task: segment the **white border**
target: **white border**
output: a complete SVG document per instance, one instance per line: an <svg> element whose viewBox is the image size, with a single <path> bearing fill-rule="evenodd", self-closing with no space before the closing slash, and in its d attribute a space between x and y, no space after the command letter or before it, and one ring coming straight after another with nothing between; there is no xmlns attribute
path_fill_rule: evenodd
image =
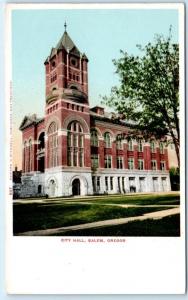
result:
<svg viewBox="0 0 188 300"><path fill-rule="evenodd" d="M125 294L149 294L153 293L160 294L182 294L185 290L185 278L184 274L185 264L185 201L181 206L181 228L182 230L180 238L148 238L126 238L128 243L124 245L113 245L106 247L103 245L96 246L87 244L83 246L79 244L61 244L59 237L47 237L43 238L37 237L12 237L12 224L9 222L12 217L12 206L11 197L8 193L11 183L9 179L10 171L8 167L6 168L6 193L7 199L6 208L8 216L6 220L7 229L6 238L6 261L7 273L6 280L8 293L51 294L86 294L90 293L99 294ZM153 4L73 4L7 4L6 43L6 99L10 99L10 94L11 62L10 56L11 42L11 11L14 9L69 9L74 7L74 9L134 9L178 9L180 20L179 24L180 64L180 113L181 143L180 155L181 159L181 195L181 201L184 201L185 191L185 139L184 135L185 129L185 110L184 99L185 95L184 90L185 83L184 78L184 5L172 3ZM11 141L9 133L10 127L9 116L6 119L6 166L9 166L9 160L11 153L9 145ZM9 101L6 101L6 115L10 116L10 110ZM94 259L92 259L97 256L97 265ZM156 278L158 278L158 285L156 286ZM158 253L159 259L156 258Z"/></svg>
<svg viewBox="0 0 188 300"><path fill-rule="evenodd" d="M33 3L16 4L12 3L8 4L9 8L12 9L182 9L180 8L181 4L183 7L183 3L173 3L168 2L170 3L71 3L53 3L55 4L48 3L44 4L44 3L31 4Z"/></svg>

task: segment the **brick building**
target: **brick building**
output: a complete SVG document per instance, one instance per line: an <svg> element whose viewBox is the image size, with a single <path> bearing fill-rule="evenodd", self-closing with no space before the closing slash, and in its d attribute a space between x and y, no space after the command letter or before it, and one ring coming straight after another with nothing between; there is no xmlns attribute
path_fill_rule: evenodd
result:
<svg viewBox="0 0 188 300"><path fill-rule="evenodd" d="M136 139L134 135L135 125L114 114L106 113L102 107L97 106L93 108L89 108L88 89L88 57L80 52L71 39L66 30L55 48L52 48L50 54L44 63L46 80L46 94L45 117L39 119L36 115L26 116L19 127L23 134L22 173L22 196L48 195L50 197L56 196L85 195L111 193L170 191L168 153L163 142L153 139L146 143L140 134Z"/></svg>

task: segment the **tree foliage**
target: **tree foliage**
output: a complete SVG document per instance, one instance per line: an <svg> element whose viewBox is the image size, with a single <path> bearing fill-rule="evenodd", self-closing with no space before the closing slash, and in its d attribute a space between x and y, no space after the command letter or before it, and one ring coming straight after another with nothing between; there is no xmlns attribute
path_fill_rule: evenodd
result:
<svg viewBox="0 0 188 300"><path fill-rule="evenodd" d="M150 134L154 135L159 138L169 135L172 141L175 145L178 160L179 162L179 48L178 44L172 43L171 28L170 29L168 38L161 36L156 36L153 44L149 43L144 47L137 46L141 52L140 56L129 55L128 53L121 50L121 58L112 61L116 68L116 73L119 75L120 85L112 87L110 96L103 96L103 103L113 108L119 113L125 113L126 119L135 121L140 129L147 135Z"/></svg>
<svg viewBox="0 0 188 300"><path fill-rule="evenodd" d="M180 190L180 175L179 168L171 167L170 170L170 176L171 186L172 190Z"/></svg>

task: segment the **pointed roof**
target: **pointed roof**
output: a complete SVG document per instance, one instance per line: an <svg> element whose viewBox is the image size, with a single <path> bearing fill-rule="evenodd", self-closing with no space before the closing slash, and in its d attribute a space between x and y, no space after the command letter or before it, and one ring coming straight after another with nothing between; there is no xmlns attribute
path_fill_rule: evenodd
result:
<svg viewBox="0 0 188 300"><path fill-rule="evenodd" d="M86 57L85 53L82 54L76 46L70 37L66 30L66 26L63 35L57 44L56 47L51 49L51 53L50 54L45 61L45 64L49 62L49 58L50 60L57 52L59 50L65 49L68 53L68 51L71 52L77 56L82 56L82 58L88 60L87 55Z"/></svg>
<svg viewBox="0 0 188 300"><path fill-rule="evenodd" d="M35 125L45 120L43 119L45 118L37 118L36 114L32 114L34 115L25 116L21 123L20 127L19 128L21 131L30 126Z"/></svg>
<svg viewBox="0 0 188 300"><path fill-rule="evenodd" d="M62 49L62 46L67 50L71 51L74 47L77 48L70 37L66 31L65 31L63 35L60 40L56 46L56 48L57 50Z"/></svg>

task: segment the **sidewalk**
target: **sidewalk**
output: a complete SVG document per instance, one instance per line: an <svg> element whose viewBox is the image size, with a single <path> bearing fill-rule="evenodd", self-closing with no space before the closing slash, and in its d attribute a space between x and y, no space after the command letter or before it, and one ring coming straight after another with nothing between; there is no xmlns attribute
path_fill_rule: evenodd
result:
<svg viewBox="0 0 188 300"><path fill-rule="evenodd" d="M136 221L150 219L161 219L161 218L173 215L178 214L180 213L180 209L179 207L175 207L175 208L149 213L147 213L141 216L132 217L115 219L100 221L89 223L71 226L57 228L41 230L31 231L26 232L18 234L18 235L23 236L46 236L63 233L69 231L73 231L92 228L96 228L116 225L125 224L131 221Z"/></svg>
<svg viewBox="0 0 188 300"><path fill-rule="evenodd" d="M118 194L114 194L102 195L104 194L99 195L81 196L60 197L52 198L25 198L15 199L14 198L13 203L48 203L51 201L56 202L54 201L61 202L74 202L99 200L99 201L103 199L107 199L107 197L120 198L124 197L123 196L127 197L131 196L135 196L137 197L147 195L168 195L179 194L179 192L177 191L172 191L168 192L150 192L134 193Z"/></svg>

